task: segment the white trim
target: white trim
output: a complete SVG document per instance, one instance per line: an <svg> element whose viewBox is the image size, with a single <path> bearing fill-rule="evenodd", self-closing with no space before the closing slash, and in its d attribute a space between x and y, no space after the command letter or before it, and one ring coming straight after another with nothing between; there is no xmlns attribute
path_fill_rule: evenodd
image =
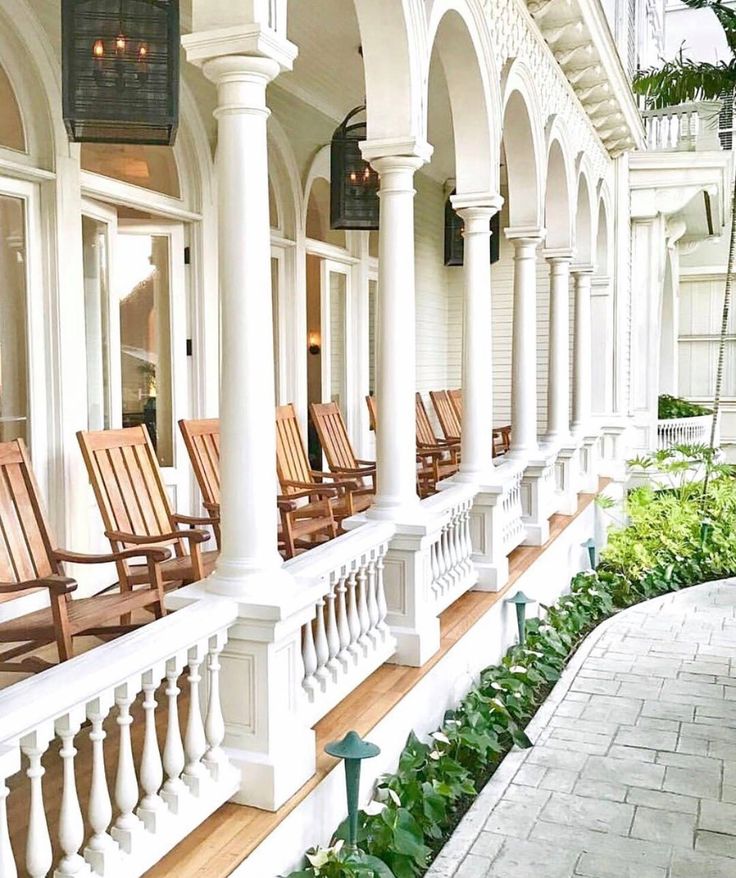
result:
<svg viewBox="0 0 736 878"><path fill-rule="evenodd" d="M82 194L118 205L122 205L156 213L172 219L194 221L201 220L202 214L186 209L183 201L151 190L136 186L105 176L82 170L80 174Z"/></svg>

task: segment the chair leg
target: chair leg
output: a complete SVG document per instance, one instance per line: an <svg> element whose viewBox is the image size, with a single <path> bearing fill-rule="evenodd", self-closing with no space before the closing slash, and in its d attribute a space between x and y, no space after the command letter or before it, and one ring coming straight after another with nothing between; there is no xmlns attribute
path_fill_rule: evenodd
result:
<svg viewBox="0 0 736 878"><path fill-rule="evenodd" d="M69 599L68 595L54 595L53 592L50 596L50 603L53 617L59 660L63 662L73 657L73 647L71 631L68 617L67 604Z"/></svg>
<svg viewBox="0 0 736 878"><path fill-rule="evenodd" d="M296 553L296 548L293 536L290 517L288 513L282 514L282 527L283 533L284 551L287 559L293 558Z"/></svg>
<svg viewBox="0 0 736 878"><path fill-rule="evenodd" d="M149 558L148 561L149 578L151 589L155 591L157 595L154 612L155 618L161 618L166 614L166 610L164 602L164 586L162 574L158 564Z"/></svg>

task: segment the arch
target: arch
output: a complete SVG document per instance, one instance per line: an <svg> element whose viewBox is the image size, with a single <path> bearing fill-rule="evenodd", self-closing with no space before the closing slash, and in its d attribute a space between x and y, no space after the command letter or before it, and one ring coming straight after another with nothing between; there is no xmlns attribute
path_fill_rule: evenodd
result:
<svg viewBox="0 0 736 878"><path fill-rule="evenodd" d="M481 194L496 194L499 190L499 156L501 126L500 97L492 44L485 17L463 0L433 0L429 9L428 38L428 53L426 57L425 89L429 88L429 69L433 48L436 48L445 76L451 107L455 154L456 191L458 195ZM428 93L424 99L425 111L429 103Z"/></svg>
<svg viewBox="0 0 736 878"><path fill-rule="evenodd" d="M305 188L302 214L303 218L303 227L307 236L346 249L349 244L345 230L330 230L330 145L326 145L316 155L309 170Z"/></svg>
<svg viewBox="0 0 736 878"><path fill-rule="evenodd" d="M539 229L543 227L543 208L544 152L543 113L531 73L523 62L515 59L506 72L504 87L503 143L507 170L509 197L509 219L511 228Z"/></svg>
<svg viewBox="0 0 736 878"><path fill-rule="evenodd" d="M596 256L597 270L600 275L605 276L610 275L611 269L610 262L611 246L609 216L607 203L605 197L599 196L598 201L596 245Z"/></svg>
<svg viewBox="0 0 736 878"><path fill-rule="evenodd" d="M548 124L545 205L546 247L550 249L561 249L568 250L573 247L573 221L572 194L575 190L573 168L565 129L559 117L553 117Z"/></svg>
<svg viewBox="0 0 736 878"><path fill-rule="evenodd" d="M424 142L423 65L426 26L423 0L353 0L359 27L364 65L367 112L367 141L402 141L404 146Z"/></svg>
<svg viewBox="0 0 736 878"><path fill-rule="evenodd" d="M576 260L579 264L592 265L595 259L595 224L597 217L595 210L594 193L595 191L590 182L590 177L584 162L578 162L576 211L575 220L575 236Z"/></svg>
<svg viewBox="0 0 736 878"><path fill-rule="evenodd" d="M26 152L26 140L23 119L13 86L4 68L0 64L0 125L0 146L19 152Z"/></svg>
<svg viewBox="0 0 736 878"><path fill-rule="evenodd" d="M272 114L268 121L269 173L269 180L274 192L279 220L278 229L285 238L295 240L304 227L304 211L302 201L302 191L297 164L287 135L277 119Z"/></svg>

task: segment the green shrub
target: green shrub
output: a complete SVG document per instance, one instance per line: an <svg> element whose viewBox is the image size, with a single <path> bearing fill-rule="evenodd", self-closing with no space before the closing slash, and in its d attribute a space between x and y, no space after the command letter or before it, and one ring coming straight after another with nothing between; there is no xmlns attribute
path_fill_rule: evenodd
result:
<svg viewBox="0 0 736 878"><path fill-rule="evenodd" d="M661 394L658 399L658 418L661 420L702 416L708 415L712 414L712 410L698 404L693 403L681 398L672 396L667 394Z"/></svg>
<svg viewBox="0 0 736 878"><path fill-rule="evenodd" d="M499 665L487 669L455 710L447 712L442 727L426 743L410 734L395 773L378 779L374 801L359 814L359 853L347 853L342 841L346 838L346 823L338 829L331 848L308 851L309 866L289 878L415 878L422 875L479 790L512 746L531 746L523 729L558 679L573 650L594 627L617 610L686 586L736 573L736 484L730 467L714 464L715 476L704 499L701 485L683 473L681 456L664 459L640 458L639 465L683 476L669 489L640 488L630 493L626 506L627 525L613 530L597 569L574 576L570 591L545 611L544 620L529 619L525 644L512 647ZM709 449L685 448L687 460L702 463L711 460Z"/></svg>

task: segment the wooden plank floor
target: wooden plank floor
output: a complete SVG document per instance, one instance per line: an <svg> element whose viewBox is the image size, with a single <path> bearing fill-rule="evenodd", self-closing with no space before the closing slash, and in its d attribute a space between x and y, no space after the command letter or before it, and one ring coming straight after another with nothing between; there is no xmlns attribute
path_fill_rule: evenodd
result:
<svg viewBox="0 0 736 878"><path fill-rule="evenodd" d="M148 878L226 878L258 845L320 782L337 761L323 752L325 742L341 737L351 728L366 736L374 727L492 606L497 603L539 556L594 499L594 495L582 495L575 517L556 515L550 520L550 539L543 547L519 547L509 556L510 576L505 588L498 593L467 592L441 615L441 646L437 654L420 669L384 664L315 726L317 742L317 769L315 775L276 813L230 804L225 804L146 874ZM26 841L28 806L28 782L22 772L9 779L8 816L13 847L20 864ZM61 761L58 755L59 744L55 741L43 760L46 771L43 781L46 809L52 840L56 838L61 791ZM87 732L83 730L77 737L76 777L82 810L86 813L91 773L91 747ZM109 790L113 790L117 758L117 731L114 709L105 722L107 734L105 758ZM130 711L135 719L131 728L136 765L140 765L143 731L141 700L140 695ZM160 743L164 740L166 718L162 686L156 694ZM184 730L188 703L186 682L182 679L179 703L180 723ZM77 652L94 648L95 638L81 638L75 642ZM14 682L12 675L2 675L0 687ZM48 647L38 653L53 660L53 649Z"/></svg>

